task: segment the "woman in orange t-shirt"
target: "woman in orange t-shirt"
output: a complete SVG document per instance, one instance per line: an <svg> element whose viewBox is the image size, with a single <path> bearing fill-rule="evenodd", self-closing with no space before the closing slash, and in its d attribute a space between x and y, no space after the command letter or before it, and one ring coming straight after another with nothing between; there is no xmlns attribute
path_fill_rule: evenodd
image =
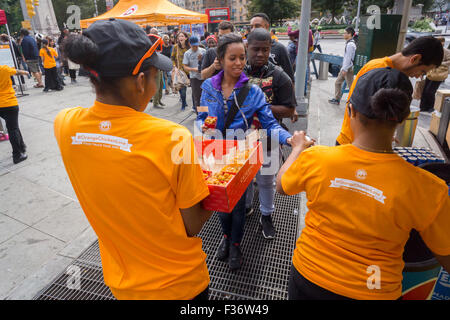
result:
<svg viewBox="0 0 450 320"><path fill-rule="evenodd" d="M57 71L55 58L59 56L54 48L49 47L49 43L47 39L43 39L42 44L43 46L40 51L40 55L42 59L45 72L45 87L42 91L47 92L50 90L55 90L59 91L63 90L63 88L59 81Z"/></svg>
<svg viewBox="0 0 450 320"><path fill-rule="evenodd" d="M157 52L163 42L157 36L154 43L138 25L122 19L110 19L95 22L80 35L70 35L65 41L65 52L69 60L81 65L88 73L96 93L96 100L91 108L78 107L62 110L55 119L55 134L67 172L81 206L98 237L105 283L117 299L187 300L192 299L207 299L210 281L201 239L197 235L212 213L201 208L201 201L209 195L200 165L195 162L197 158L193 138L188 129L176 123L152 116L144 112L157 90L157 73L172 71L172 63L169 58Z"/></svg>
<svg viewBox="0 0 450 320"><path fill-rule="evenodd" d="M359 79L347 108L355 138L352 144L334 147L318 146L306 149L313 144L305 140L304 133L296 133L293 138L293 151L279 172L277 179L277 191L290 196L306 190L308 212L305 219L305 225L294 252L289 285L289 299L372 299L377 300L400 299L402 292L403 251L412 229L417 230L428 247L446 270L450 272L450 200L448 196L448 187L445 182L432 174L405 161L392 151L392 138L397 126L408 116L412 92L412 87L407 76L397 70L389 68L379 68L368 72Z"/></svg>

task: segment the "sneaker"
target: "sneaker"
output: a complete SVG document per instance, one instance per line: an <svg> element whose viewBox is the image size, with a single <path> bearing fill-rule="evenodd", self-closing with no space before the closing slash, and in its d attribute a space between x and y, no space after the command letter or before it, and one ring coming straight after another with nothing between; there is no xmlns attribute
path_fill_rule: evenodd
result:
<svg viewBox="0 0 450 320"><path fill-rule="evenodd" d="M9 140L9 136L8 134L0 133L0 141L5 141Z"/></svg>
<svg viewBox="0 0 450 320"><path fill-rule="evenodd" d="M266 216L261 214L260 223L262 227L262 233L265 239L269 239L271 240L275 238L275 228L274 228L271 215Z"/></svg>
<svg viewBox="0 0 450 320"><path fill-rule="evenodd" d="M221 261L223 261L227 259L229 254L230 248L230 240L224 237L222 240L222 241L217 250L216 254L216 258Z"/></svg>
<svg viewBox="0 0 450 320"><path fill-rule="evenodd" d="M249 207L251 208L246 208L246 217L251 216L254 211L253 207Z"/></svg>
<svg viewBox="0 0 450 320"><path fill-rule="evenodd" d="M230 269L234 271L240 269L242 264L242 254L241 249L239 244L234 244L230 246L229 253L229 263Z"/></svg>
<svg viewBox="0 0 450 320"><path fill-rule="evenodd" d="M165 106L165 104L160 101L159 103L161 106Z"/></svg>
<svg viewBox="0 0 450 320"><path fill-rule="evenodd" d="M165 108L161 105L157 104L155 105L154 103L153 107L159 109L163 109Z"/></svg>
<svg viewBox="0 0 450 320"><path fill-rule="evenodd" d="M17 164L27 159L27 155L25 153L21 153L19 156L15 157L13 157L13 163L16 164Z"/></svg>
<svg viewBox="0 0 450 320"><path fill-rule="evenodd" d="M327 101L331 104L339 105L340 103L340 101L334 98Z"/></svg>

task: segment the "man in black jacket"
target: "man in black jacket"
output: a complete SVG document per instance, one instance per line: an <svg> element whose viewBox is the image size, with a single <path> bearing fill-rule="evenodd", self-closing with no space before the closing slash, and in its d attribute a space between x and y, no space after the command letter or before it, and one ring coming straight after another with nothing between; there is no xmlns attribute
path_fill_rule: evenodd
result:
<svg viewBox="0 0 450 320"><path fill-rule="evenodd" d="M258 28L252 31L248 36L247 64L244 71L249 78L251 83L259 86L265 94L267 102L271 105L272 112L277 119L290 118L296 122L295 108L296 104L293 85L291 80L281 67L275 65L269 61L269 56L271 51L272 41L270 33L266 29ZM271 216L274 211L274 200L275 190L274 185L275 177L278 167L271 168L270 155L271 144L268 138L267 145L267 155L264 166L256 176L256 181L259 187L259 195L261 216L260 220L263 236L267 239L273 239L275 236L275 230ZM251 207L254 193L252 183L248 190L246 199L247 215L250 215L252 211ZM252 128L259 129L258 125L259 121L255 120L256 114L252 123Z"/></svg>
<svg viewBox="0 0 450 320"><path fill-rule="evenodd" d="M283 69L293 82L295 81L294 76L294 71L290 60L288 54L286 47L281 43L279 41L275 41L271 39L272 43L271 48L271 53L270 58L273 63L280 66ZM252 31L257 28L263 28L269 31L270 25L270 20L268 16L264 13L258 13L254 15L250 21Z"/></svg>

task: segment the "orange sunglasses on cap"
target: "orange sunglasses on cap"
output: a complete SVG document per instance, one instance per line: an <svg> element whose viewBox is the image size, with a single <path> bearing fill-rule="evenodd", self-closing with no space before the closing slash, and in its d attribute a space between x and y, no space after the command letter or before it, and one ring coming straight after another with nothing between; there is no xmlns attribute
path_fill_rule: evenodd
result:
<svg viewBox="0 0 450 320"><path fill-rule="evenodd" d="M133 71L132 75L137 75L137 74L140 69L142 64L147 58L151 57L154 52L160 47L160 50L162 50L163 42L162 38L156 35L152 35L154 34L148 36L151 37L155 39L154 43L153 44L140 60Z"/></svg>

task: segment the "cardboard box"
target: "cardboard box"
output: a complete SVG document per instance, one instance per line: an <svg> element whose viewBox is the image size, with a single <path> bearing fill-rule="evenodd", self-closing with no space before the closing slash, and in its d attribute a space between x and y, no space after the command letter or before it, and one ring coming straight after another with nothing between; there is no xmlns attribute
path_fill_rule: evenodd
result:
<svg viewBox="0 0 450 320"><path fill-rule="evenodd" d="M431 118L430 127L429 131L435 136L439 135L438 134L440 122L441 117L441 113L436 111L432 113Z"/></svg>
<svg viewBox="0 0 450 320"><path fill-rule="evenodd" d="M444 89L440 89L442 90L437 90L436 97L435 95L435 100L434 109L439 112L442 112L442 109L446 98L450 97L450 90Z"/></svg>
<svg viewBox="0 0 450 320"><path fill-rule="evenodd" d="M263 163L263 151L261 142L257 142L239 171L234 176L225 186L213 185L208 185L210 195L202 201L203 208L207 210L217 211L230 213L244 193L247 188L256 175ZM197 153L207 157L212 153L215 159L220 159L232 149L238 146L238 141L228 140L194 140ZM205 176L208 176L212 173L205 171Z"/></svg>

